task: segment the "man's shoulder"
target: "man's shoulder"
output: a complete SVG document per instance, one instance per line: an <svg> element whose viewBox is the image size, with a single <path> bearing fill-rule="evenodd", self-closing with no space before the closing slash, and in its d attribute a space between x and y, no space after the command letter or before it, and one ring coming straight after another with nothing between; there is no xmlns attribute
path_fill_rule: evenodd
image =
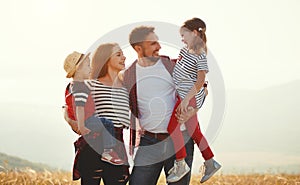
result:
<svg viewBox="0 0 300 185"><path fill-rule="evenodd" d="M160 57L160 58L165 67L172 76L172 73L176 63L174 63L176 62L169 57L170 56L163 55L161 56Z"/></svg>

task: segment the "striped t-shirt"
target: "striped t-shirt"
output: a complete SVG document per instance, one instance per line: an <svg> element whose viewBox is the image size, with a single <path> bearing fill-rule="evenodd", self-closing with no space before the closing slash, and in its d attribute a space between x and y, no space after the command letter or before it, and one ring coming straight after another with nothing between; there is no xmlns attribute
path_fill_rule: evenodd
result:
<svg viewBox="0 0 300 185"><path fill-rule="evenodd" d="M173 77L177 92L181 98L182 99L186 96L193 86L197 80L197 72L201 70L205 70L207 74L208 70L209 72L208 68L206 54L204 53L200 55L197 55L189 53L187 48L184 48L180 50L179 59L176 64L173 73ZM202 105L204 100L204 88L202 87L198 93L195 96L197 104L197 108L201 108Z"/></svg>
<svg viewBox="0 0 300 185"><path fill-rule="evenodd" d="M78 106L80 106L84 107L85 119L85 120L91 116L93 116L95 112L95 108L93 99L91 96L90 91L84 82L76 81L72 81L74 82L70 84L72 96L70 97L65 97L71 99L67 101L69 103L68 107L73 107L74 110L71 113L69 110L68 115L69 117L74 120L77 120L76 113L76 112L75 106ZM75 103L75 105L72 105Z"/></svg>
<svg viewBox="0 0 300 185"><path fill-rule="evenodd" d="M112 121L113 122L115 127L129 127L130 122L129 117L129 99L127 90L125 88L121 87L120 88L116 87L107 86L101 83L100 81L96 80L86 80L85 82L87 86L91 91L92 96L94 100L95 106L95 111L98 116L106 118Z"/></svg>

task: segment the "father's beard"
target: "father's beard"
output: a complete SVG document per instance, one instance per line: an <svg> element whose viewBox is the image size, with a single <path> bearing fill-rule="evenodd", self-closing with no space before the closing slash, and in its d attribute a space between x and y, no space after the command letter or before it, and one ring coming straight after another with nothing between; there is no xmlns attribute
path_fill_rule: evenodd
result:
<svg viewBox="0 0 300 185"><path fill-rule="evenodd" d="M143 57L142 60L149 62L157 62L159 60L159 56L151 56L149 57Z"/></svg>

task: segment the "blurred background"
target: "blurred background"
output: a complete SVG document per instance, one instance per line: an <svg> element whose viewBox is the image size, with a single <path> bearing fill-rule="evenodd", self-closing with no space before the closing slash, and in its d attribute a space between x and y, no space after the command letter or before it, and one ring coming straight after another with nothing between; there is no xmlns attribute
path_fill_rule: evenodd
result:
<svg viewBox="0 0 300 185"><path fill-rule="evenodd" d="M70 129L64 120L61 107L64 103L64 90L68 82L63 69L63 61L68 54L74 51L85 52L97 39L111 31L127 24L146 21L161 21L180 26L185 20L195 17L203 19L207 25L208 47L216 60L222 73L226 90L226 107L223 122L216 138L210 141L217 160L223 164L222 173L282 172L293 173L300 173L300 145L299 141L300 123L299 105L300 101L300 65L299 61L300 25L299 0L282 0L210 1L194 0L178 3L154 0L146 3L137 0L119 1L103 1L89 0L85 1L51 0L13 0L0 3L1 34L0 75L0 156L15 156L37 163L42 163L56 168L71 171L74 154L73 142L78 138ZM203 108L199 113L202 129L205 133L212 111L213 96L209 96ZM179 51L167 45L162 45L161 53L176 58ZM127 67L135 58L135 52L130 48L124 48ZM198 173L198 169L204 161L196 149L193 173ZM0 166L11 162L0 159ZM180 34L174 35L174 39L180 39ZM128 38L128 33L124 33L124 37Z"/></svg>

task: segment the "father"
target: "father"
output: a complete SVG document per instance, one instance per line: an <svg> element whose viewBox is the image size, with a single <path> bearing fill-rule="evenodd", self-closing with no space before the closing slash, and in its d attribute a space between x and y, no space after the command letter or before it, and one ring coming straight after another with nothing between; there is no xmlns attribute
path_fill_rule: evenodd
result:
<svg viewBox="0 0 300 185"><path fill-rule="evenodd" d="M154 27L141 26L133 29L129 36L129 41L134 50L137 52L138 58L124 73L124 85L127 89L129 93L130 106L132 114L132 127L134 130L137 118L143 132L137 152L134 161L134 165L130 181L130 185L153 185L157 184L158 179L163 168L166 176L173 165L175 158L173 144L167 131L167 127L176 101L175 88L172 78L172 72L175 64L170 61L168 57L163 57L159 56L159 51L161 47L158 41L158 38L154 31ZM186 161L191 169L194 149L193 143L186 130L182 132L185 140L187 154ZM176 185L187 185L190 181L191 172L190 172L178 182L169 184ZM186 120L192 115L185 114L180 117ZM131 144L134 145L135 137L134 136Z"/></svg>

